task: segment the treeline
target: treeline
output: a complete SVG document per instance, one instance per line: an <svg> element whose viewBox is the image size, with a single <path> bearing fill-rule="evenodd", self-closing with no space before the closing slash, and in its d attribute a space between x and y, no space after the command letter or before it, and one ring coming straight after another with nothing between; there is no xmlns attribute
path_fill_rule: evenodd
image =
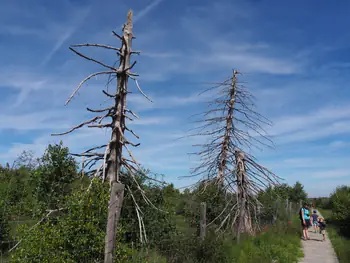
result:
<svg viewBox="0 0 350 263"><path fill-rule="evenodd" d="M285 263L298 256L300 244L298 226L286 225L291 216L282 212L286 198L295 205L307 197L302 185L298 182L292 187L285 184L267 189L259 194L258 198L263 207L258 216L262 225L256 228L257 235L237 245L232 234L217 232L217 226L221 224L228 212L223 213L227 200L227 193L217 185L213 184L200 185L193 189L185 189L182 193L172 185L164 185L148 179L152 175L147 171L141 171L135 178L153 205L147 203L135 182L124 173L126 185L132 189L133 196L126 192L124 200L116 250L117 254L117 262L216 262L230 262L234 259L238 262L269 262L273 259L286 257ZM36 159L24 152L12 166L0 167L0 236L3 259L6 255L9 262L103 262L108 198L109 200L109 182L104 183L99 179L92 179L79 172L77 162L69 153L69 149L61 144L49 145L41 158ZM208 228L206 240L202 241L198 238L199 232L200 202L207 202L207 223L214 221ZM143 224L147 234L145 238L140 231L140 223L135 206L136 202L142 212ZM277 214L281 223L271 226ZM276 213L276 200L280 200L280 210ZM264 235L258 235L262 228L269 232ZM281 253L275 251L276 247L280 246Z"/></svg>

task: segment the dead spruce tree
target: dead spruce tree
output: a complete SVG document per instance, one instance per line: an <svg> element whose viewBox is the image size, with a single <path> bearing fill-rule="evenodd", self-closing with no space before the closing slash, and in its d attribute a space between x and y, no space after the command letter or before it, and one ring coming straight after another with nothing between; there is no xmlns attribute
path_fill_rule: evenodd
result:
<svg viewBox="0 0 350 263"><path fill-rule="evenodd" d="M66 102L66 106L86 82L95 76L104 75L108 75L108 83L116 78L116 93L110 93L102 89L102 91L108 98L113 100L113 105L103 109L93 109L87 108L87 111L101 114L72 128L66 132L52 135L62 135L70 133L85 126L89 128L109 128L111 131L111 139L107 144L94 147L80 154L74 154L72 155L85 158L83 167L90 169L86 174L94 174L94 176L100 176L104 180L108 177L110 184L110 199L108 207L108 217L106 233L105 254L105 263L114 262L114 251L116 244L116 231L123 201L124 195L124 189L128 190L135 203L135 207L139 222L141 243L146 240L146 234L141 211L129 187L123 184L123 176L121 170L126 171L124 174L131 176L146 202L150 205L150 201L146 196L135 178L135 174L141 170L128 145L135 147L139 145L131 142L127 139L125 133L126 131L138 139L140 138L130 129L126 125L126 119L132 120L138 116L127 107L128 82L129 78L135 81L136 86L139 92L149 100L150 100L141 90L136 78L138 75L131 72L137 61L131 62L131 55L140 53L132 50L133 29L132 16L132 11L129 11L126 24L123 25L122 35L112 32L115 37L121 42L121 48L99 44L82 44L74 45L69 49L79 56L100 65L105 70L91 74L83 79ZM119 68L114 65L108 65L99 60L87 56L77 51L74 47L92 47L105 49L115 51L119 57ZM123 148L128 154L128 158L123 156ZM104 148L102 152L97 151ZM109 118L109 122L104 121ZM97 164L102 161L100 165Z"/></svg>
<svg viewBox="0 0 350 263"><path fill-rule="evenodd" d="M245 153L243 149L251 149L252 147L271 146L272 144L263 128L263 125L271 125L271 122L260 114L254 108L254 98L250 92L242 85L238 82L237 78L239 71L233 70L233 76L221 83L215 83L215 86L204 91L218 93L218 97L208 104L210 109L198 115L203 117L195 122L201 124L192 130L196 131L191 136L202 136L206 137L207 143L193 145L202 149L195 153L200 159L199 165L192 170L192 176L201 176L200 183L204 181L208 184L215 184L226 191L227 195L226 205L224 209L216 219L211 224L218 219L220 219L218 230L224 227L236 231L239 239L239 233L253 233L252 220L252 216L255 212L259 202L256 197L259 190L263 189L269 185L277 184L279 179L276 175L264 167L258 164L253 157Z"/></svg>

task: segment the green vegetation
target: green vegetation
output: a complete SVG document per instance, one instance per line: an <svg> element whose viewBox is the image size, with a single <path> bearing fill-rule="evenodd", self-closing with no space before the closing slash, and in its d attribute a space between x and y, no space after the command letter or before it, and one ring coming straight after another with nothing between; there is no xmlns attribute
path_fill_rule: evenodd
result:
<svg viewBox="0 0 350 263"><path fill-rule="evenodd" d="M288 215L284 208L284 198L291 198L298 191L303 192L302 186L290 187L286 185L268 189L258 195L264 206L261 217L267 220L259 222L263 230L252 237L244 237L239 245L232 234L215 233L217 223L222 221L226 214L221 214L226 202L224 190L210 184L205 189L201 186L194 190L181 192L172 185L163 185L150 181L143 175L149 171L142 171L137 175L136 179L156 208L147 204L133 180L125 182L133 191L134 197L143 212L144 224L147 231L148 245L141 245L140 240L139 224L132 197L126 192L118 231L117 262L176 263L247 262L296 262L301 255L299 226L294 222L289 222L288 218L297 214ZM109 184L97 179L91 179L78 173L76 161L69 154L69 149L61 144L49 145L43 156L36 160L27 154L23 154L15 167L0 167L0 231L1 251L5 253L20 241L18 245L8 256L8 262L95 262L103 260L107 210L109 196ZM208 229L206 239L202 241L198 238L199 234L199 211L201 202L207 202L207 222L217 219ZM275 210L275 199L279 199L278 219L277 224L271 225Z"/></svg>
<svg viewBox="0 0 350 263"><path fill-rule="evenodd" d="M350 262L350 226L349 222L350 218L350 213L349 209L350 205L350 186L340 186L330 195L329 199L323 198L323 202L324 206L319 210L325 218L327 223L327 229L328 235L336 252L338 258L340 263ZM321 209L325 207L326 208L330 208L330 210Z"/></svg>
<svg viewBox="0 0 350 263"><path fill-rule="evenodd" d="M346 263L350 262L350 239L345 237L340 234L335 226L331 225L327 227L327 232L332 244L334 248L340 263Z"/></svg>

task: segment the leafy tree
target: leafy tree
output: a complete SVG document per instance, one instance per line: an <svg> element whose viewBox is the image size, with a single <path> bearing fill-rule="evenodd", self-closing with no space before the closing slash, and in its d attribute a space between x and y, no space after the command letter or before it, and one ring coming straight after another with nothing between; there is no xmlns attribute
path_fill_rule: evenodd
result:
<svg viewBox="0 0 350 263"><path fill-rule="evenodd" d="M331 194L330 199L331 204L332 208L332 217L335 221L336 224L338 224L343 235L345 235L350 236L350 227L349 223L350 219L350 213L349 209L350 205L350 187L343 185L345 186L341 186L337 187L335 191Z"/></svg>
<svg viewBox="0 0 350 263"><path fill-rule="evenodd" d="M292 187L290 192L289 199L293 202L298 203L301 199L301 201L305 201L307 198L307 194L304 189L304 187L298 180L293 187Z"/></svg>
<svg viewBox="0 0 350 263"><path fill-rule="evenodd" d="M331 210L332 207L331 206L330 198L328 197L321 197L317 198L314 198L316 207L319 208L330 210Z"/></svg>
<svg viewBox="0 0 350 263"><path fill-rule="evenodd" d="M40 160L40 164L38 168L32 172L31 183L34 186L33 193L36 198L38 205L40 211L47 209L54 209L58 208L64 196L70 192L70 185L76 177L77 164L74 158L69 155L69 149L63 146L62 140L59 144L53 145L49 145Z"/></svg>
<svg viewBox="0 0 350 263"><path fill-rule="evenodd" d="M263 207L262 211L261 220L266 223L270 223L276 213L276 200L278 200L277 204L279 208L278 217L282 219L287 216L285 209L280 209L285 207L285 200L287 199L291 202L298 204L300 200L306 200L307 196L306 192L304 190L303 186L300 182L296 182L296 184L292 187L286 184L282 184L274 187L270 186L264 191L261 191L258 196L259 201L262 203Z"/></svg>
<svg viewBox="0 0 350 263"><path fill-rule="evenodd" d="M200 184L198 188L194 190L192 194L197 205L194 211L198 217L199 213L200 215L199 205L201 202L205 202L207 207L207 222L211 222L217 218L222 212L224 210L227 203L226 197L226 193L224 188L217 184L210 182L206 184ZM222 214L225 215L227 214Z"/></svg>

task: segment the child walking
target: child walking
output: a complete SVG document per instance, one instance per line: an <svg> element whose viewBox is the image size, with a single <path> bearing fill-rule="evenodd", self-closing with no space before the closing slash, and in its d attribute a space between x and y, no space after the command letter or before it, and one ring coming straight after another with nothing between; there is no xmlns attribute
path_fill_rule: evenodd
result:
<svg viewBox="0 0 350 263"><path fill-rule="evenodd" d="M319 229L318 219L318 215L316 210L314 210L312 216L312 224L314 228L315 233L317 233Z"/></svg>
<svg viewBox="0 0 350 263"><path fill-rule="evenodd" d="M319 224L320 232L323 236L323 240L321 241L325 241L325 231L326 225L324 220L321 216L319 219Z"/></svg>

